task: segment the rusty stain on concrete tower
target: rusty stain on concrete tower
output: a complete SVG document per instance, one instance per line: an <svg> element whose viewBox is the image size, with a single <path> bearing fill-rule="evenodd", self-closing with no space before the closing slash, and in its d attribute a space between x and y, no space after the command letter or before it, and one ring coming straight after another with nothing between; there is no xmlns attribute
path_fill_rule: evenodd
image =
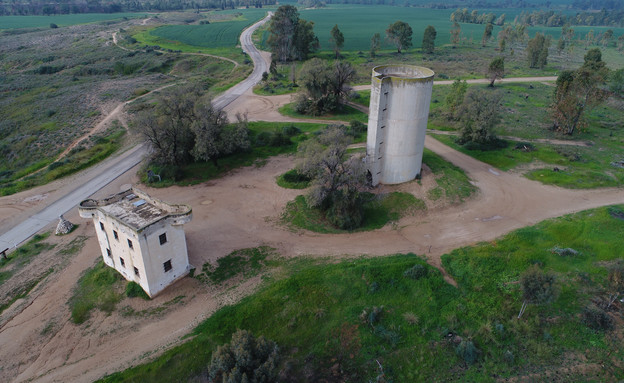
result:
<svg viewBox="0 0 624 383"><path fill-rule="evenodd" d="M409 65L384 65L373 68L372 77L367 143L367 164L372 180L373 186L379 183L390 184L395 184L409 181L414 179L420 174L429 109L432 91L434 72L427 68Z"/></svg>

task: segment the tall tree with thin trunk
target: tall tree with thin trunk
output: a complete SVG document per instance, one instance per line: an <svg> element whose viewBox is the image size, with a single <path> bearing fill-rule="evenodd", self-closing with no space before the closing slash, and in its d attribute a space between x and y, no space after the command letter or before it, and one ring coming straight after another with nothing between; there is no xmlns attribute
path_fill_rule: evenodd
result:
<svg viewBox="0 0 624 383"><path fill-rule="evenodd" d="M550 45L550 39L546 37L542 34L538 32L533 39L529 40L526 51L528 63L530 68L537 68L541 69L545 67L547 63L548 53L548 49Z"/></svg>
<svg viewBox="0 0 624 383"><path fill-rule="evenodd" d="M430 54L434 53L435 45L435 39L437 35L437 33L434 27L430 25L428 26L427 26L424 32L423 40L422 44L422 48L424 52Z"/></svg>
<svg viewBox="0 0 624 383"><path fill-rule="evenodd" d="M459 44L461 36L461 27L458 22L454 22L452 27L450 31L450 39L454 49L458 44Z"/></svg>
<svg viewBox="0 0 624 383"><path fill-rule="evenodd" d="M484 32L482 39L482 46L485 47L488 41L491 39L493 30L493 24L491 23L487 23L489 24L486 24Z"/></svg>
<svg viewBox="0 0 624 383"><path fill-rule="evenodd" d="M504 67L504 57L496 57L489 65L487 75L490 80L489 87L494 87L494 82L498 79L502 79L504 75L505 68Z"/></svg>
<svg viewBox="0 0 624 383"><path fill-rule="evenodd" d="M338 27L337 23L332 29L330 33L330 41L333 47L335 54L336 59L338 59L340 54L340 51L344 45L344 36L343 34Z"/></svg>
<svg viewBox="0 0 624 383"><path fill-rule="evenodd" d="M393 44L397 47L398 53L402 53L402 49L409 49L412 45L412 37L413 31L409 24L402 21L397 21L390 25L386 32L387 39Z"/></svg>
<svg viewBox="0 0 624 383"><path fill-rule="evenodd" d="M372 37L371 40L370 55L373 59L375 57L377 52L380 48L381 41L381 37L379 33L375 33Z"/></svg>

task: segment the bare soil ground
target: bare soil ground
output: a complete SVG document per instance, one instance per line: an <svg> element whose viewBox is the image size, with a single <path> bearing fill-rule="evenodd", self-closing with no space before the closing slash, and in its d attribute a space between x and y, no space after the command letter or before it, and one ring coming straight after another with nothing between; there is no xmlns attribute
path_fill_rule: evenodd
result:
<svg viewBox="0 0 624 383"><path fill-rule="evenodd" d="M191 204L194 211L193 221L185 227L191 263L199 267L206 262L212 262L236 249L266 245L276 247L282 256L343 256L364 254L370 256L409 252L426 255L430 263L440 268L440 256L451 249L481 241L489 241L512 230L552 217L603 205L624 202L624 189L574 191L539 184L516 174L503 172L455 151L428 136L426 146L449 161L465 169L480 190L476 197L459 206L430 206L428 212L405 218L374 232L347 234L321 234L290 230L278 223L285 204L296 196L300 191L283 189L276 185L275 178L293 166L293 157L275 157L261 168L249 167L236 171L221 179L194 186L147 190L150 194L168 201ZM161 314L124 317L119 309L109 316L96 312L88 322L80 326L70 323L67 302L80 274L100 257L91 222L85 222L73 211L65 216L82 226L68 237L51 238L61 245L79 234L89 237L83 250L71 259L65 260L66 266L49 276L24 300L17 302L1 316L0 357L4 367L0 372L0 381L91 381L104 375L140 362L181 341L180 337L223 304L231 303L254 291L260 280L256 278L224 291L204 285L192 278L185 278L150 302L125 299L118 307L129 305L137 311L157 307L166 307ZM0 199L0 218L4 221L17 210L25 213L63 189L62 182ZM137 181L134 172L129 172L95 195L101 198ZM29 267L44 269L56 255L54 250L36 258ZM426 173L421 186L414 182L399 186L402 190L418 192L428 181ZM167 306L176 296L184 296L182 302ZM51 323L52 330L43 334L43 329Z"/></svg>

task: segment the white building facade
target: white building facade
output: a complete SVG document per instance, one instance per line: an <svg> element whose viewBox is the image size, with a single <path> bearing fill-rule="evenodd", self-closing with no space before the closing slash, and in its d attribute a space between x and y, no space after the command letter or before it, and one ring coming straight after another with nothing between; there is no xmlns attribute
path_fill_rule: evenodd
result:
<svg viewBox="0 0 624 383"><path fill-rule="evenodd" d="M122 274L126 280L137 282L149 296L153 297L177 280L187 275L191 268L188 259L186 241L183 225L192 219L192 211L189 205L171 205L151 197L135 187L101 200L86 199L79 204L80 217L93 219L93 221L104 262Z"/></svg>
<svg viewBox="0 0 624 383"><path fill-rule="evenodd" d="M367 134L367 165L373 184L396 184L413 180L420 174L433 82L434 72L427 68L409 65L384 65L373 68L372 73L369 115Z"/></svg>

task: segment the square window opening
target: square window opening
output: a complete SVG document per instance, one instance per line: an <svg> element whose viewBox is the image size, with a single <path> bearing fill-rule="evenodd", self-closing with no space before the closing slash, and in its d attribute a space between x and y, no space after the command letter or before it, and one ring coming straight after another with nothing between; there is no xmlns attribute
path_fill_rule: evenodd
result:
<svg viewBox="0 0 624 383"><path fill-rule="evenodd" d="M140 277L139 270L135 267L134 266L134 271L135 275Z"/></svg>
<svg viewBox="0 0 624 383"><path fill-rule="evenodd" d="M129 248L132 249L133 249L133 242L129 239L127 240Z"/></svg>
<svg viewBox="0 0 624 383"><path fill-rule="evenodd" d="M113 230L113 234L115 239L118 240L119 240L119 237L117 231Z"/></svg>
<svg viewBox="0 0 624 383"><path fill-rule="evenodd" d="M160 235L159 238L160 245L162 245L166 243L167 242L167 238L166 233L164 233Z"/></svg>
<svg viewBox="0 0 624 383"><path fill-rule="evenodd" d="M99 222L100 227L103 232L105 230L104 225L102 222Z"/></svg>
<svg viewBox="0 0 624 383"><path fill-rule="evenodd" d="M108 256L111 257L112 257L112 253L110 249L108 247L106 250Z"/></svg>
<svg viewBox="0 0 624 383"><path fill-rule="evenodd" d="M119 260L120 258L120 263L122 267L125 267L125 263L124 259L120 257Z"/></svg>
<svg viewBox="0 0 624 383"><path fill-rule="evenodd" d="M169 260L163 263L164 271L165 272L167 272L171 270L172 268L171 260Z"/></svg>

